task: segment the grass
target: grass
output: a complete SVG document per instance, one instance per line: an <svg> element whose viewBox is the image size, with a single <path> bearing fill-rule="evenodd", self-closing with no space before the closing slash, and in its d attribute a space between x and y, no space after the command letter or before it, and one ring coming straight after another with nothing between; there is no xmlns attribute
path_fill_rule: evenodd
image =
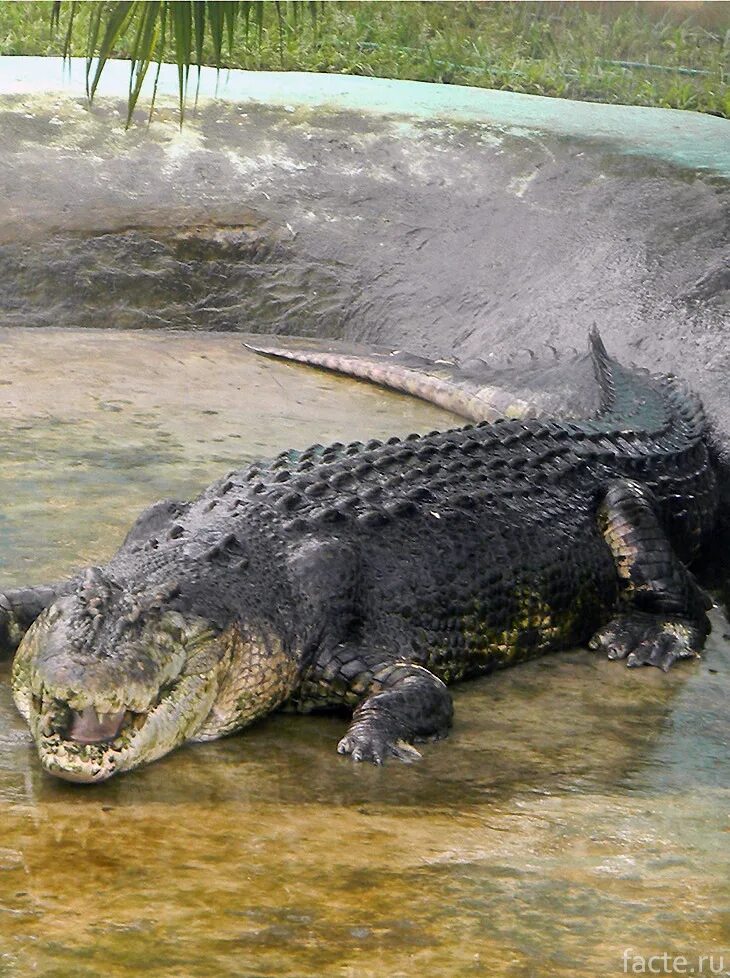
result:
<svg viewBox="0 0 730 978"><path fill-rule="evenodd" d="M689 109L730 118L730 3L522 2L440 3L402 2L318 3L316 23L299 8L282 2L283 24L280 28L274 3L266 4L262 36L253 28L247 39L242 22L237 25L231 57L224 54L225 65L253 69L321 71L480 86L534 94L596 101ZM61 55L67 14L61 16L61 29L52 37L50 30L51 2L0 2L0 55ZM72 53L85 56L88 21L97 3L80 4L72 31ZM134 37L132 29L119 39L112 56L128 58ZM202 52L206 64L215 61L210 45Z"/></svg>

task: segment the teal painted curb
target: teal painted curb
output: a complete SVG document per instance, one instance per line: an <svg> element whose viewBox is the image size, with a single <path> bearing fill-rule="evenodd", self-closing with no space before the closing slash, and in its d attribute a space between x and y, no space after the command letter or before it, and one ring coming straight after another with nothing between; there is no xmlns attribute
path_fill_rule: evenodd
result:
<svg viewBox="0 0 730 978"><path fill-rule="evenodd" d="M461 86L322 73L222 71L204 67L200 80L200 98L269 105L331 109L413 118L422 121L443 121L477 123L498 128L601 141L624 153L653 157L682 167L730 177L730 121L688 111L583 102ZM61 58L0 57L0 94L60 92L76 97L85 95L85 60L74 59L64 67ZM129 61L109 61L103 74L97 95L126 98L129 85ZM177 97L177 67L163 64L157 94ZM154 70L150 70L142 93L151 93ZM197 72L191 74L191 91L195 90Z"/></svg>

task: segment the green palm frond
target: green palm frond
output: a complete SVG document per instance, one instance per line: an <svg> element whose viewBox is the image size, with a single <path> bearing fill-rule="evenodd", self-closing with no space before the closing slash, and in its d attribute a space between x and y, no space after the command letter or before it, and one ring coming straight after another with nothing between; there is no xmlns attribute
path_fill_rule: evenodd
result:
<svg viewBox="0 0 730 978"><path fill-rule="evenodd" d="M133 31L128 53L131 63L127 123L129 127L148 69L157 62L157 77L163 60L173 60L178 69L179 107L181 124L184 116L191 67L202 68L206 42L210 42L212 54L206 61L219 69L225 65L224 45L230 58L233 52L238 22L243 22L247 42L251 23L256 27L257 41L261 43L268 8L272 8L278 32L279 48L283 55L283 41L286 30L296 30L306 9L316 27L317 2L292 2L268 4L260 0L133 0L85 5L76 0L66 3L55 0L51 13L51 31L60 29L63 9L68 8L68 19L63 48L65 58L71 57L74 19L83 5L93 7L89 15L86 49L86 86L89 99L94 99L105 65L124 36ZM150 110L154 107L157 85L156 77Z"/></svg>
<svg viewBox="0 0 730 978"><path fill-rule="evenodd" d="M475 86L546 96L693 110L730 118L729 74L730 34L727 30L727 3L679 4L545 2L541 0L458 2L376 0L225 2L191 2L187 0L121 3L100 0L52 2L51 31L37 12L47 4L0 1L0 54L86 55L88 94L95 92L108 57L130 60L129 118L141 97L142 83L163 62L177 63L182 122L189 82L197 95L201 65L250 69L326 72Z"/></svg>

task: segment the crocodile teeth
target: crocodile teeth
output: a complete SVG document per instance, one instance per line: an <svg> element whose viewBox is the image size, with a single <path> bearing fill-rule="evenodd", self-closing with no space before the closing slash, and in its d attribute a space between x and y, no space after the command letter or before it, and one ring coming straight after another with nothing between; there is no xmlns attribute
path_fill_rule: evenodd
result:
<svg viewBox="0 0 730 978"><path fill-rule="evenodd" d="M107 742L113 740L118 734L123 722L126 711L123 709L114 713L104 714L98 714L94 706L89 706L79 711L71 711L71 720L68 731L67 738L81 744L90 744Z"/></svg>

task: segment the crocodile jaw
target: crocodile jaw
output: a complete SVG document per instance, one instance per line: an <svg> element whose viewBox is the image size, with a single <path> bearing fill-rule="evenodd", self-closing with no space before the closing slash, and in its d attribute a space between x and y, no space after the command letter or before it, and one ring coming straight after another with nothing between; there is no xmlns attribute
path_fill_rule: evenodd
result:
<svg viewBox="0 0 730 978"><path fill-rule="evenodd" d="M112 776L158 759L193 737L210 712L218 690L217 674L212 672L205 675L184 677L145 715L138 715L139 721L123 725L118 734L111 739L92 743L84 743L63 737L58 733L46 733L48 713L33 711L27 718L36 743L41 764L46 772L62 779L82 783L91 783L105 780ZM20 697L16 696L16 702L23 712Z"/></svg>
<svg viewBox="0 0 730 978"><path fill-rule="evenodd" d="M217 636L197 620L188 631L187 641L160 659L156 691L145 701L140 687L96 689L91 698L49 682L37 664L54 623L53 611L44 613L29 630L19 648L13 666L12 685L16 706L29 724L43 768L49 774L72 782L95 783L158 759L187 741L211 740L239 730L274 709L291 693L298 664L286 651L280 637L268 629L244 629L238 622Z"/></svg>
<svg viewBox="0 0 730 978"><path fill-rule="evenodd" d="M205 721L216 697L227 654L219 633L203 619L154 610L119 638L117 649L102 642L78 612L78 600L65 597L46 610L31 626L17 650L12 673L12 688L16 706L27 721L44 769L55 776L75 782L95 782L157 759L192 737ZM80 619L86 633L77 628Z"/></svg>
<svg viewBox="0 0 730 978"><path fill-rule="evenodd" d="M36 668L37 656L44 637L44 623L40 622L29 631L17 652L13 666L12 681L13 695L17 707L28 723L44 770L57 777L74 782L91 783L105 780L114 775L157 759L193 737L209 715L218 692L221 669L220 661L208 662L208 668L167 679L155 700L145 707L134 701L132 709L124 709L124 690L110 692L119 702L110 706L110 699L99 705L69 701L69 692L44 684ZM100 718L96 725L87 717L96 713Z"/></svg>

